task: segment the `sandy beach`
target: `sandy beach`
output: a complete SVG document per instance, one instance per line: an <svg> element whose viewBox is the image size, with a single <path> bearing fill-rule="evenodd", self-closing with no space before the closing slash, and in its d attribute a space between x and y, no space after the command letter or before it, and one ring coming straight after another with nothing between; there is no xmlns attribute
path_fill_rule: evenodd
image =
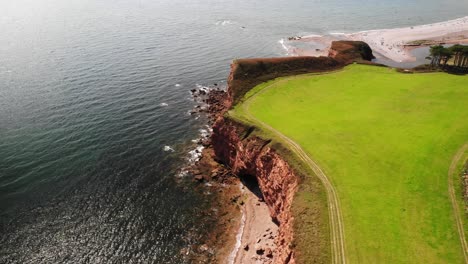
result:
<svg viewBox="0 0 468 264"><path fill-rule="evenodd" d="M415 59L411 53L411 50L418 47L440 44L468 44L468 16L462 18L431 24L400 28L363 31L355 33L338 34L318 36L316 35L300 37L289 41L294 47L294 42L307 43L313 48L309 49L292 47L288 46L288 54L299 56L326 56L332 41L339 40L348 40L363 41L369 44L376 56L380 56L398 62L405 62L414 61Z"/></svg>
<svg viewBox="0 0 468 264"><path fill-rule="evenodd" d="M243 200L242 198L242 222L239 228L236 246L231 253L228 263L232 264L255 263L270 264L268 263L273 263L273 256L275 249L275 245L274 241L278 233L278 227L272 220L270 216L270 212L268 207L263 200L258 189L250 189L242 185Z"/></svg>

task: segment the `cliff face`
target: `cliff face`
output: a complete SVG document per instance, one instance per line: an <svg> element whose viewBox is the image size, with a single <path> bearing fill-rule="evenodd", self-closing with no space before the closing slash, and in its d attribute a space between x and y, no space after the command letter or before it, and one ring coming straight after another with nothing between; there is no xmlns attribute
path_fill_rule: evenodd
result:
<svg viewBox="0 0 468 264"><path fill-rule="evenodd" d="M269 146L269 142L251 135L252 129L227 118L220 118L215 124L213 128L213 147L217 158L223 163L231 167L232 171L238 175L250 176L256 177L263 195L264 199L270 210L270 214L274 221L279 224L279 233L275 241L277 248L274 254L274 263L295 263L294 259L292 243L293 239L293 217L291 211L291 207L298 183L298 178L285 160L273 149Z"/></svg>

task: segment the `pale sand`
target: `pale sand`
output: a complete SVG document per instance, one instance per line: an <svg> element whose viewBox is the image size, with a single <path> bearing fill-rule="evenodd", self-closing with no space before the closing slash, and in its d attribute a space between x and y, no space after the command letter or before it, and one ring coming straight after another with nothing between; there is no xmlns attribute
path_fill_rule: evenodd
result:
<svg viewBox="0 0 468 264"><path fill-rule="evenodd" d="M262 249L266 250L268 248L274 251L275 247L274 241L278 233L278 226L271 220L269 209L267 205L255 195L252 191L245 187L243 187L243 203L242 210L244 223L238 233L240 241L234 250L229 263L241 264L258 263L273 263L273 259L266 256L266 252L262 255L257 254L256 249ZM248 244L248 250L245 249Z"/></svg>
<svg viewBox="0 0 468 264"><path fill-rule="evenodd" d="M363 41L369 44L369 45L377 56L379 55L397 62L406 62L415 60L410 51L415 46L409 47L408 44L413 41L424 40L431 40L431 44L463 44L468 43L468 16L458 19L432 24L401 28L364 31L355 33L325 36L317 36L305 37L296 41L325 44L325 43L330 47L332 41L337 40L350 40ZM295 55L300 55L317 56L326 55L324 50L319 51L299 49L294 49Z"/></svg>

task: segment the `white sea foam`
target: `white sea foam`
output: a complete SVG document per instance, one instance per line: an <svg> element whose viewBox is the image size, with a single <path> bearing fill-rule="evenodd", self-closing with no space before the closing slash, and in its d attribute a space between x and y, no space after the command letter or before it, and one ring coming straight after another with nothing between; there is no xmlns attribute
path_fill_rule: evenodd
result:
<svg viewBox="0 0 468 264"><path fill-rule="evenodd" d="M178 178L182 178L187 176L188 175L188 171L186 170L181 170L177 175Z"/></svg>
<svg viewBox="0 0 468 264"><path fill-rule="evenodd" d="M215 24L218 26L224 26L234 24L234 22L229 20L219 20L221 21L217 21Z"/></svg>
<svg viewBox="0 0 468 264"><path fill-rule="evenodd" d="M309 34L311 35L306 35L301 38L312 38L319 37L323 37L323 35L315 34Z"/></svg>
<svg viewBox="0 0 468 264"><path fill-rule="evenodd" d="M289 48L285 43L284 39L280 39L282 40L279 40L279 42L284 50L285 50L287 55L289 55L290 50Z"/></svg>
<svg viewBox="0 0 468 264"><path fill-rule="evenodd" d="M202 155L202 152L204 148L203 146L198 146L193 150L189 151L189 159L188 157L189 162L193 163L199 161Z"/></svg>
<svg viewBox="0 0 468 264"><path fill-rule="evenodd" d="M241 246L245 225L246 220L246 216L245 207L242 207L242 214L241 223L238 232L236 236L236 242L235 246L228 259L228 263L233 264L237 255L238 252ZM241 192L244 193L243 189L241 186L243 185L240 185Z"/></svg>
<svg viewBox="0 0 468 264"><path fill-rule="evenodd" d="M349 33L339 32L331 32L328 34L332 35L341 36L346 35Z"/></svg>
<svg viewBox="0 0 468 264"><path fill-rule="evenodd" d="M199 131L202 138L205 138L209 137L210 133L207 129L200 129Z"/></svg>
<svg viewBox="0 0 468 264"><path fill-rule="evenodd" d="M210 88L209 87L198 84L196 84L196 86L200 91L209 92L210 90Z"/></svg>
<svg viewBox="0 0 468 264"><path fill-rule="evenodd" d="M180 84L175 84L175 87L180 87L182 85Z"/></svg>
<svg viewBox="0 0 468 264"><path fill-rule="evenodd" d="M174 152L174 149L172 147L168 146L164 146L163 150L167 152L169 151Z"/></svg>
<svg viewBox="0 0 468 264"><path fill-rule="evenodd" d="M5 74L10 73L13 71L11 70L3 70L5 71L0 71L0 74Z"/></svg>
<svg viewBox="0 0 468 264"><path fill-rule="evenodd" d="M202 145L197 145L197 147L189 152L189 156L188 159L190 163L194 163L198 161L201 157L203 151L205 147ZM200 137L201 138L193 139L192 142L195 143L199 143L201 139L202 140L209 138L212 132L212 128L206 124L205 128L203 128L199 129Z"/></svg>
<svg viewBox="0 0 468 264"><path fill-rule="evenodd" d="M169 105L166 103L161 103L160 106L165 107Z"/></svg>

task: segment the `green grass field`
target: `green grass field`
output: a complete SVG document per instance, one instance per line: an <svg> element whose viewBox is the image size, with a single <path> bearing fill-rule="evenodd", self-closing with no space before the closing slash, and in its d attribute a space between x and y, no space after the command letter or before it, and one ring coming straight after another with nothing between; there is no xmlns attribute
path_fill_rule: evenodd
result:
<svg viewBox="0 0 468 264"><path fill-rule="evenodd" d="M238 105L229 113L234 117L251 121L246 112L277 130L299 144L310 157L319 164L337 191L344 221L346 256L349 263L464 263L464 257L448 190L448 170L454 155L463 144L468 141L468 76L456 76L443 73L403 74L388 68L362 65L351 65L340 71L321 75L303 75L279 79L259 85L247 94L245 100L249 101L248 108ZM458 178L453 180L458 191L460 182Z"/></svg>

